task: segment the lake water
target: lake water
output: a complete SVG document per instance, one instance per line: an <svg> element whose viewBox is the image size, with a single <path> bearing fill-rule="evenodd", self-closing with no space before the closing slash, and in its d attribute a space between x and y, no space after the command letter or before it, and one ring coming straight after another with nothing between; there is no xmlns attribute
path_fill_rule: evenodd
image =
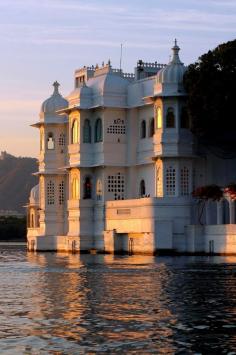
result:
<svg viewBox="0 0 236 355"><path fill-rule="evenodd" d="M23 246L0 246L0 354L55 354L157 354L236 354L236 257L167 257L92 255L79 255L48 253L27 253Z"/></svg>

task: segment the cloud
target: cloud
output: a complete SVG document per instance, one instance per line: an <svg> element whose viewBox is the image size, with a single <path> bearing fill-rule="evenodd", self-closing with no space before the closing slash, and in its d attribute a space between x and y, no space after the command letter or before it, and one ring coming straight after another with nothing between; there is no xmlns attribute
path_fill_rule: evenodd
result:
<svg viewBox="0 0 236 355"><path fill-rule="evenodd" d="M235 0L208 0L209 4L211 4L219 6L228 7L226 6L230 7L231 7L231 6L236 8L236 5ZM203 2L206 0L202 0ZM198 0L194 0L196 1Z"/></svg>
<svg viewBox="0 0 236 355"><path fill-rule="evenodd" d="M101 12L99 19L93 14L89 18L85 17L83 11L76 14L78 24L75 25L75 18L72 12L70 21L69 17L62 25L61 21L49 22L45 24L45 20L38 21L31 23L23 22L25 23L0 23L2 41L20 41L24 42L28 41L38 43L45 41L58 43L71 44L77 43L84 45L87 40L88 45L94 44L103 45L112 45L115 37L124 37L124 33L128 39L137 34L139 38L143 38L143 29L148 30L172 30L222 32L235 32L236 28L236 14L232 13L223 14L211 11L194 9L175 9L169 10L157 7L152 9L152 11L142 10L140 8L129 11L119 12L116 7L112 7ZM96 9L100 11L102 7L92 7L87 5L87 10ZM61 4L64 6L83 6L85 5ZM149 37L155 37L156 33L150 32ZM56 1L51 2L56 4Z"/></svg>
<svg viewBox="0 0 236 355"><path fill-rule="evenodd" d="M78 26L70 23L62 25L48 23L46 26L44 23L38 24L20 24L14 23L4 24L0 24L0 34L1 42L29 43L37 45L58 44L66 45L89 46L116 47L124 38L129 45L134 48L145 48L148 46L152 46L156 43L157 31L161 31L165 30L171 33L183 31L199 34L199 32L206 33L223 33L228 34L236 32L236 14L229 14L207 13L206 11L192 10L174 10L170 12L163 9L155 9L148 15L140 11L135 11L122 14L116 14L108 19L101 17L98 24L90 19L90 25L85 21L80 21ZM162 33L162 39L168 38L167 32Z"/></svg>
<svg viewBox="0 0 236 355"><path fill-rule="evenodd" d="M37 0L1 0L0 7L5 7L14 6L14 8L21 8L19 9L25 8L29 10L32 9L48 10L65 11L75 11L95 13L104 13L104 2L103 4L96 2L90 2L85 3L81 1L59 0L41 0L40 2ZM108 1L105 7L105 11L109 12L122 13L126 11L126 7L119 6L115 5L110 5Z"/></svg>

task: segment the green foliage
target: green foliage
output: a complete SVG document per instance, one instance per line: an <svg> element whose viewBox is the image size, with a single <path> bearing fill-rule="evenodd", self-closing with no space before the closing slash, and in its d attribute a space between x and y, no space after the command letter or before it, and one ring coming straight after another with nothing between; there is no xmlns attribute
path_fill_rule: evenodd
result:
<svg viewBox="0 0 236 355"><path fill-rule="evenodd" d="M22 240L25 241L26 239L26 217L21 218L13 217L0 217L0 241Z"/></svg>
<svg viewBox="0 0 236 355"><path fill-rule="evenodd" d="M222 149L226 152L236 152L236 60L236 40L234 40L220 45L212 51L201 56L197 62L189 66L184 77L184 82L185 88L188 94L188 111L190 118L192 131L200 140L204 144L217 147Z"/></svg>

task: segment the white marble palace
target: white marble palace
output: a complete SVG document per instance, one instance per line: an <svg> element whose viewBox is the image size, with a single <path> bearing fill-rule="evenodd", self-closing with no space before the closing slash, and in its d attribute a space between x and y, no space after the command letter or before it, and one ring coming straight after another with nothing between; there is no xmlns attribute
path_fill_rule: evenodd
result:
<svg viewBox="0 0 236 355"><path fill-rule="evenodd" d="M112 68L110 61L106 65L85 67L75 71L74 88L65 100L59 92L59 84L55 81L53 95L42 103L39 121L32 125L39 129L40 137L39 169L37 173L40 183L32 189L28 206L28 250L83 251L111 252L152 253L164 251L173 252L191 252L236 253L235 203L226 196L219 202L208 202L203 216L204 224L199 224L196 209L197 202L193 199L191 193L195 187L213 183L223 185L236 180L236 161L232 159L223 160L203 149L199 149L189 129L189 122L186 110L186 95L183 85L183 76L186 69L179 57L179 48L175 40L172 58L168 64L148 63L139 60L134 74L125 73L121 70Z"/></svg>

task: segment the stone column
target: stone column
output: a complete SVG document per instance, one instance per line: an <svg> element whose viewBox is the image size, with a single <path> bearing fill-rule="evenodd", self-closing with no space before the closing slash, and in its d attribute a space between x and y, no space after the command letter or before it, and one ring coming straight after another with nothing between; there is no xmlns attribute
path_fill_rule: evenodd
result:
<svg viewBox="0 0 236 355"><path fill-rule="evenodd" d="M206 208L206 225L207 225L211 224L210 215L210 205L209 201L206 201L205 210Z"/></svg>
<svg viewBox="0 0 236 355"><path fill-rule="evenodd" d="M220 200L221 201L217 201L217 224L223 224L223 214L222 201Z"/></svg>

